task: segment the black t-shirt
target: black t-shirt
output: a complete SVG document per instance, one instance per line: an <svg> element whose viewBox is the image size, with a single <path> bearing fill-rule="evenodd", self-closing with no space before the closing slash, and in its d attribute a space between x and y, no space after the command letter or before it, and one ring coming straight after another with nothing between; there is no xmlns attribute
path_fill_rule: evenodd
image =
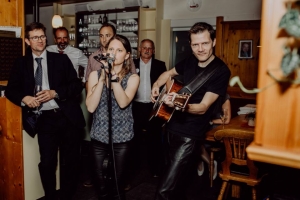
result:
<svg viewBox="0 0 300 200"><path fill-rule="evenodd" d="M167 126L168 131L175 134L179 134L182 136L197 139L203 139L207 130L209 129L209 123L218 100L216 100L203 115L198 115L192 114L185 112L175 111ZM210 79L205 82L203 86L194 93L189 100L189 104L199 104L203 98L206 92L211 92L219 95L218 99L223 99L226 94L227 87L230 76L230 71L224 62L217 57L206 67L213 67L216 65L220 65L221 67L218 71L214 73ZM174 66L178 74L182 76L183 86L187 85L197 74L202 72L206 68L202 68L198 66L198 59L193 55L180 62Z"/></svg>

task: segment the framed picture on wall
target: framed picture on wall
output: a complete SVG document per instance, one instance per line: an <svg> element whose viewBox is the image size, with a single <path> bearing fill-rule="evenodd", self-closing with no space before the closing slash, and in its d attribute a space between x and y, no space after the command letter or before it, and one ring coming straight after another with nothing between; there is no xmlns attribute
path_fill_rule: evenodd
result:
<svg viewBox="0 0 300 200"><path fill-rule="evenodd" d="M253 44L252 46L252 40L240 40L239 43L239 47L238 58L245 59L254 57L252 55Z"/></svg>

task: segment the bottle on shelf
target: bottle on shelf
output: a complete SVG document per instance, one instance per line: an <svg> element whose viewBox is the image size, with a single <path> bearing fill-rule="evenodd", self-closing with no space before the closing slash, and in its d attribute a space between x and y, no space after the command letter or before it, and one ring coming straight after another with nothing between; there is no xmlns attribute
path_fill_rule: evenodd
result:
<svg viewBox="0 0 300 200"><path fill-rule="evenodd" d="M102 24L102 18L100 13L98 20L98 23Z"/></svg>
<svg viewBox="0 0 300 200"><path fill-rule="evenodd" d="M88 16L88 24L91 24L92 22L92 16Z"/></svg>
<svg viewBox="0 0 300 200"><path fill-rule="evenodd" d="M106 14L107 13L104 13L103 22L103 23L107 23L108 22L108 18Z"/></svg>
<svg viewBox="0 0 300 200"><path fill-rule="evenodd" d="M79 20L79 25L82 25L82 19Z"/></svg>

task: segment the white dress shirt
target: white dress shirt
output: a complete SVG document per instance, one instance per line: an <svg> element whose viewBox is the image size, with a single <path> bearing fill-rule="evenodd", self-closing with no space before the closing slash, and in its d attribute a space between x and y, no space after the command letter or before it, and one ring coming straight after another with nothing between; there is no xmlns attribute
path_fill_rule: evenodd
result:
<svg viewBox="0 0 300 200"><path fill-rule="evenodd" d="M80 65L83 67L84 67L84 74L82 82L85 82L85 76L88 62L88 58L83 54L81 50L73 47L69 45L62 51L64 51L64 55L65 53L69 58L71 61L73 65L75 70L76 70L78 76L78 69ZM59 53L60 50L58 49L57 45L51 45L46 48L46 49L51 52L54 52Z"/></svg>
<svg viewBox="0 0 300 200"><path fill-rule="evenodd" d="M151 93L151 84L150 75L152 59L149 60L148 63L144 63L141 58L140 61L140 82L139 86L135 100L136 102L145 103L150 103L151 101L151 97L150 99Z"/></svg>
<svg viewBox="0 0 300 200"><path fill-rule="evenodd" d="M45 51L38 57L43 59L41 60L42 70L42 90L50 90L49 82L48 78L47 61L46 51ZM54 99L51 100L43 103L42 106L41 110L50 110L56 108L60 108ZM34 69L34 77L38 65L35 59L35 58L39 58L34 54L31 55L33 55Z"/></svg>

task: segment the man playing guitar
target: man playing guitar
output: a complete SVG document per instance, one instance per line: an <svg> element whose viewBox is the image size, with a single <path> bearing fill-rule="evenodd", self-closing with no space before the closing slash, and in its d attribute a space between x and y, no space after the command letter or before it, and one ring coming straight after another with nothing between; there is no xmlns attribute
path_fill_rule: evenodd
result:
<svg viewBox="0 0 300 200"><path fill-rule="evenodd" d="M156 199L184 199L179 197L177 192L176 186L184 175L193 152L199 148L198 146L205 136L205 134L209 127L209 122L213 113L214 109L217 109L219 100L225 95L230 75L230 71L224 62L213 54L213 48L216 42L215 35L215 31L212 26L206 23L199 22L193 25L189 31L189 39L193 54L181 61L173 68L163 73L153 85L151 98L154 103L159 93L159 87L165 84L169 78L178 75L182 75L183 79L183 86L187 85L198 73L202 73L206 68L220 66L218 70L191 96L187 105L185 108L174 112L172 117L167 124L167 128L169 140L168 154L170 159L167 165L158 188ZM173 96L178 94L174 92L169 92L163 101L168 107L174 107ZM181 187L180 191L183 191Z"/></svg>

